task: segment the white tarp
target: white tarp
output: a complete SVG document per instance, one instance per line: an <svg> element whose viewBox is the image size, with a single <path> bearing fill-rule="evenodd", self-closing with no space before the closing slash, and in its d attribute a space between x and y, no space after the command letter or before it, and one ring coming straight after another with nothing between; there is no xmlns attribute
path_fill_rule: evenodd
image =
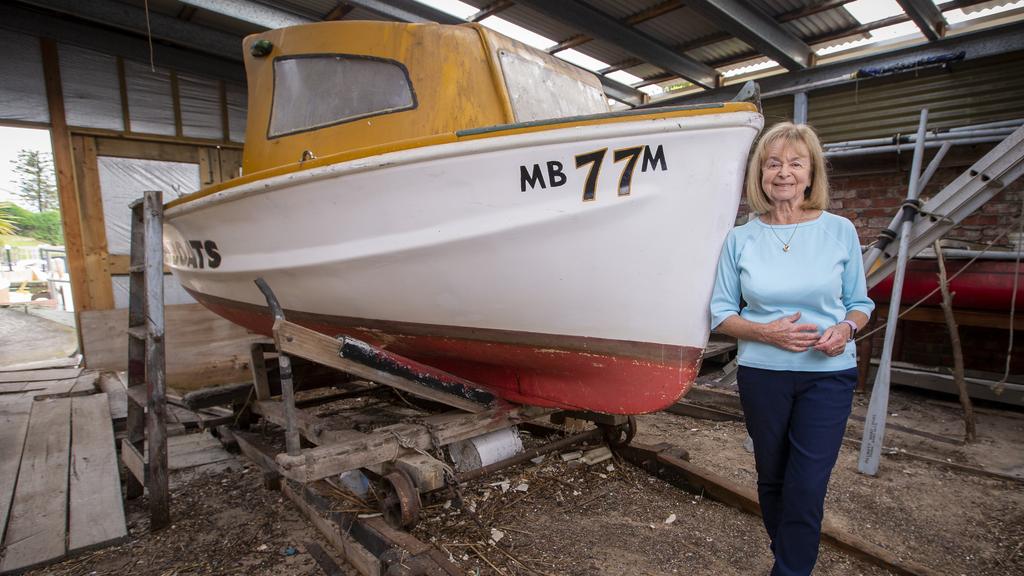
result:
<svg viewBox="0 0 1024 576"><path fill-rule="evenodd" d="M221 118L220 91L217 81L178 73L178 80L179 98L181 110L183 135L187 137L221 140L223 136L223 124Z"/></svg>
<svg viewBox="0 0 1024 576"><path fill-rule="evenodd" d="M131 202L141 197L145 190L162 190L165 203L191 192L198 190L200 186L199 164L109 157L100 156L98 160L98 166L108 249L109 254L130 254Z"/></svg>
<svg viewBox="0 0 1024 576"><path fill-rule="evenodd" d="M124 62L130 126L132 132L173 136L176 134L174 108L170 78L170 74L166 69L156 68L154 72L148 65L126 60Z"/></svg>
<svg viewBox="0 0 1024 576"><path fill-rule="evenodd" d="M124 128L116 57L69 45L61 44L58 49L61 72L62 87L67 123L71 126L107 129L120 131Z"/></svg>
<svg viewBox="0 0 1024 576"><path fill-rule="evenodd" d="M184 289L173 275L164 274L164 305L185 304L197 303ZM115 308L120 309L128 308L130 293L129 289L130 283L130 277L126 275L116 275L112 277Z"/></svg>
<svg viewBox="0 0 1024 576"><path fill-rule="evenodd" d="M142 196L142 192L148 190L163 190L164 203L199 189L200 183L198 164L109 157L100 156L98 160L98 166L108 248L108 254L130 254L131 202ZM195 302L181 287L176 278L168 275L164 277L166 305ZM124 308L128 306L129 276L113 276L115 308Z"/></svg>
<svg viewBox="0 0 1024 576"><path fill-rule="evenodd" d="M0 36L0 81L0 120L9 120L48 123L49 117L39 38L5 30Z"/></svg>

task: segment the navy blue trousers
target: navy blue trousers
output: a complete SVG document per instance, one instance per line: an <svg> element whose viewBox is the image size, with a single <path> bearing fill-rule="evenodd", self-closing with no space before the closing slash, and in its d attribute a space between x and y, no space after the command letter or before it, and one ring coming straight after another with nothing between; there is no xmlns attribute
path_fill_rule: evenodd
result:
<svg viewBox="0 0 1024 576"><path fill-rule="evenodd" d="M740 366L737 379L748 432L753 440L759 498L763 519L775 558L771 576L806 576L812 573L817 558L826 489L838 455L851 407L857 376L856 368L834 372L806 372L769 370Z"/></svg>

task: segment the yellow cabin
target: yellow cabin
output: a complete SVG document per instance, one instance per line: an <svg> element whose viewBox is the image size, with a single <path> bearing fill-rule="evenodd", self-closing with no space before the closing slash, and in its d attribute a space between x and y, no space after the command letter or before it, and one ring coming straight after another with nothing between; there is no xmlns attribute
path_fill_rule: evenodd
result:
<svg viewBox="0 0 1024 576"><path fill-rule="evenodd" d="M338 154L361 156L425 144L411 142L474 128L605 112L609 110L602 86L596 76L477 24L455 26L377 22L326 22L270 31L248 37L244 43L249 92L249 111L243 169L246 175Z"/></svg>

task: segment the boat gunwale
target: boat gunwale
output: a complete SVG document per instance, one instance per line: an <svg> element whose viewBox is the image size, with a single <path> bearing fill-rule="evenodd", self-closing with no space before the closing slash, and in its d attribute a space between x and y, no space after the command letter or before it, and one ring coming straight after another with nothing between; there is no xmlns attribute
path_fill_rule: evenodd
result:
<svg viewBox="0 0 1024 576"><path fill-rule="evenodd" d="M280 166L257 172L180 197L165 204L165 215L169 219L191 212L210 202L210 197L228 192L214 201L219 204L251 191L270 192L284 185L293 184L296 173L303 173L303 180L311 181L336 176L341 164L348 164L349 171L356 172L376 168L377 164L360 166L351 163L370 158L382 158L389 154L415 151L447 144L461 144L534 133L553 132L576 128L619 125L626 122L663 121L684 117L694 118L736 114L757 115L761 114L753 104L730 102L672 107L658 110L631 110L557 119L508 124L397 141L328 155L309 161ZM430 158L413 158L410 162L423 161ZM504 148L496 144L489 152ZM382 160L381 165L392 164Z"/></svg>

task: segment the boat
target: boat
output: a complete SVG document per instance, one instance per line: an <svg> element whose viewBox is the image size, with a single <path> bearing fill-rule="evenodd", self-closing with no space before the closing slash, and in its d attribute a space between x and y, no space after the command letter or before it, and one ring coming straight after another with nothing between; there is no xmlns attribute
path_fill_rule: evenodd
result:
<svg viewBox="0 0 1024 576"><path fill-rule="evenodd" d="M612 112L598 77L479 25L406 24L383 22L325 22L268 31L244 39L249 104L242 176L166 204L164 248L167 265L196 300L220 316L257 332L271 334L273 317L254 281L260 276L272 287L288 320L330 335L345 335L469 380L508 402L611 414L645 414L671 405L689 389L699 369L709 330L708 306L720 247L735 220L748 151L764 120L750 101Z"/></svg>
<svg viewBox="0 0 1024 576"><path fill-rule="evenodd" d="M1021 266L1016 262L1017 252L988 252L972 262L979 252L964 250L947 250L945 264L949 282L949 289L953 296L952 302L955 309L1008 313L1014 308L1014 302L1024 304L1024 281L1019 281ZM941 306L942 298L938 283L939 275L938 260L931 254L910 260L907 264L902 291L902 301L907 305L923 300L921 304L927 306ZM893 275L889 275L870 290L869 295L875 303L886 304L890 301L894 279ZM963 254L957 258L957 252Z"/></svg>

